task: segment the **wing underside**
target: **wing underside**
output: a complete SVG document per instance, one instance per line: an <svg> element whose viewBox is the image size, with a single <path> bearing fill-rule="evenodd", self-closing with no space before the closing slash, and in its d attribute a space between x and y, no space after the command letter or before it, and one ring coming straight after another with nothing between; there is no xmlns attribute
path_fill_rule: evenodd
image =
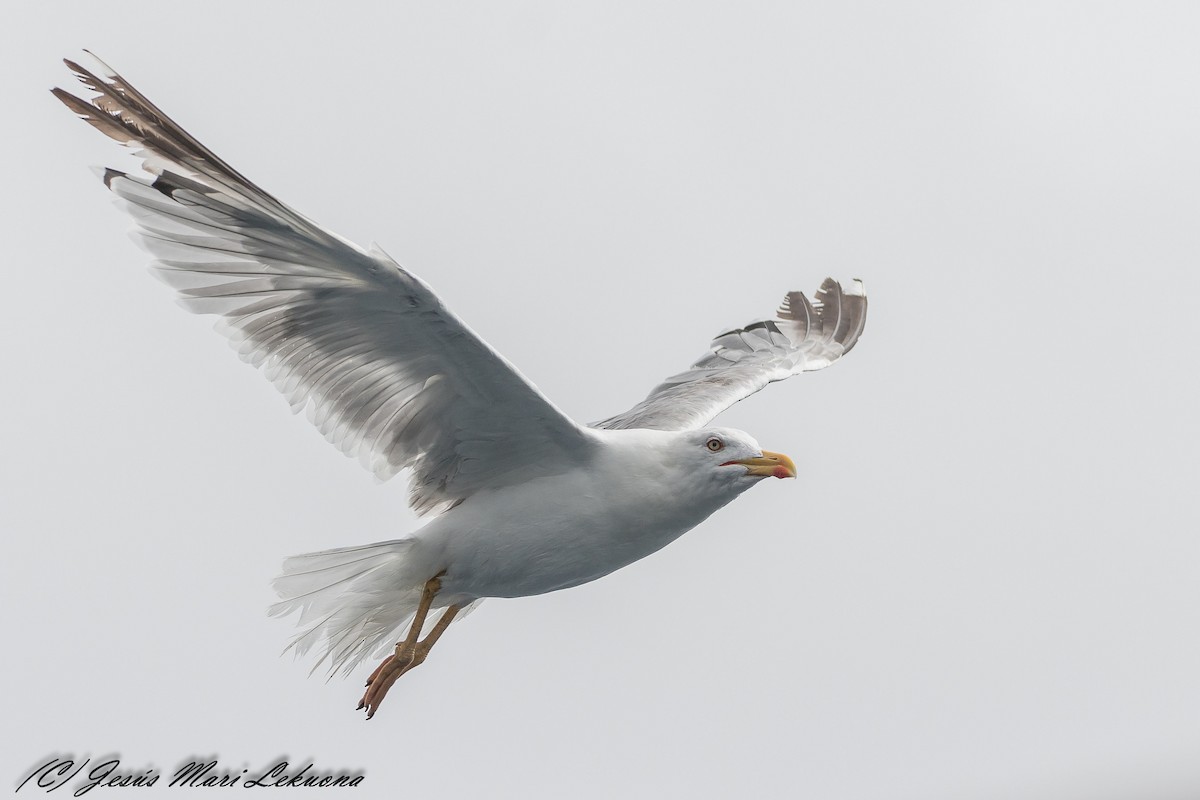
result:
<svg viewBox="0 0 1200 800"><path fill-rule="evenodd" d="M627 411L592 425L609 429L638 428L681 430L701 427L730 406L773 383L803 372L824 369L853 349L865 326L867 301L862 282L856 280L845 291L837 281L827 277L811 302L802 292L789 292L773 318L760 320L719 335L711 342L709 351L686 370L666 379L642 401Z"/></svg>

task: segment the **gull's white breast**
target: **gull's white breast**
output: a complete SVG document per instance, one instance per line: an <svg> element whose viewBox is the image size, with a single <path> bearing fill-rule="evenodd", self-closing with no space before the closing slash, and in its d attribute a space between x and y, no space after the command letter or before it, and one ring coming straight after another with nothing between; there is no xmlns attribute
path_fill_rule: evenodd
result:
<svg viewBox="0 0 1200 800"><path fill-rule="evenodd" d="M659 431L604 431L602 445L588 466L500 489L480 491L415 534L428 562L445 570L442 601L448 602L485 597L515 597L544 593L589 582L651 554L692 528L740 493L726 482L718 481L670 448L678 435Z"/></svg>

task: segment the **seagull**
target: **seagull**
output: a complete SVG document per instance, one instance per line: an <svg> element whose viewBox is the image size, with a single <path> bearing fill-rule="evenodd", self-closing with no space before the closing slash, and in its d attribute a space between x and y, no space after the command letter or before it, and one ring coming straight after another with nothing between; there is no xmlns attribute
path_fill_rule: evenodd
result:
<svg viewBox="0 0 1200 800"><path fill-rule="evenodd" d="M56 87L50 91L73 112L107 136L136 151L141 173L99 168L100 178L135 223L136 237L154 258L150 270L176 291L182 307L218 317L217 329L285 395L295 413L303 410L328 441L384 480L408 471L411 509L428 523L395 540L300 555L286 559L274 586L280 598L271 614L299 613L300 632L289 645L300 655L316 647L332 676L392 650L369 676L358 709L373 717L396 680L422 662L449 626L487 598L529 597L590 582L660 550L765 478L795 478L798 470L789 456L765 450L744 431L709 425L720 412L773 382L829 366L854 347L864 329L867 301L861 280L846 287L829 277L811 299L789 291L774 316L722 333L690 368L669 377L629 410L588 426L572 420L443 304L429 286L374 245L366 250L323 228L265 192L192 137L117 73L94 56L95 73L68 59L66 65L92 94L85 100Z"/></svg>

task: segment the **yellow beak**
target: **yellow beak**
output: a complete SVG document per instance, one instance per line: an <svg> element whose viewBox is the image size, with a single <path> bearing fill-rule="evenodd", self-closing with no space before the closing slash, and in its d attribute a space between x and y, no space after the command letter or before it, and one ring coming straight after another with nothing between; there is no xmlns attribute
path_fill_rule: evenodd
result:
<svg viewBox="0 0 1200 800"><path fill-rule="evenodd" d="M766 477L787 478L796 478L797 474L794 462L787 455L763 450L762 456L748 459L734 461L728 463L742 465L747 468L747 474Z"/></svg>

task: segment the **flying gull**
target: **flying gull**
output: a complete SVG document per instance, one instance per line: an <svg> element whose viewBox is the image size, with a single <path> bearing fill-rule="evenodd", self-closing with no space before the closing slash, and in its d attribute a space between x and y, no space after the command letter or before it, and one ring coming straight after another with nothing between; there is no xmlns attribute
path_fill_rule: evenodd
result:
<svg viewBox="0 0 1200 800"><path fill-rule="evenodd" d="M661 549L764 478L795 478L792 459L764 449L746 432L709 425L714 416L770 383L828 366L853 348L864 328L867 303L862 284L825 280L811 302L800 292L788 292L775 316L720 334L694 365L668 378L632 409L585 426L568 417L444 305L430 287L374 246L365 250L312 222L252 183L181 128L124 79L97 59L96 72L64 62L94 95L85 101L57 87L51 91L73 112L141 157L142 174L102 169L103 181L134 220L139 239L154 257L152 271L176 290L185 309L219 316L218 326L247 361L260 369L333 445L383 479L410 471L410 506L429 523L397 540L294 556L273 584L281 599L271 613L298 613L301 632L291 644L301 654L316 646L330 671L349 672L370 656L395 648L372 673L358 708L373 716L396 679L421 663L446 628L485 598L537 595L590 582Z"/></svg>

